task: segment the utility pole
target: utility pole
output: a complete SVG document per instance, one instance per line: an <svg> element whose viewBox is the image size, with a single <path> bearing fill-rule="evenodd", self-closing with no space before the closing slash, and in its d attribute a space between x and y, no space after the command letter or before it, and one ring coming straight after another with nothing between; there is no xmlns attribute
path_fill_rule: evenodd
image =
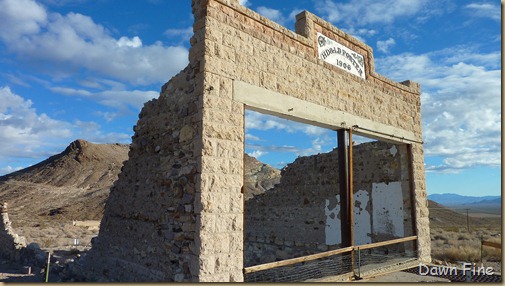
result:
<svg viewBox="0 0 505 286"><path fill-rule="evenodd" d="M469 223L469 208L466 208L467 220L467 231L470 232Z"/></svg>

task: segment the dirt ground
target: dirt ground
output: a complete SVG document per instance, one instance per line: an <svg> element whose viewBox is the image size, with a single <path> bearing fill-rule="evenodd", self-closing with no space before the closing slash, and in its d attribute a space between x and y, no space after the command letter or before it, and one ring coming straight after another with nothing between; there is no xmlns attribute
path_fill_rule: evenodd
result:
<svg viewBox="0 0 505 286"><path fill-rule="evenodd" d="M446 282L450 282L450 280L444 278L429 276L423 276L405 272L399 272L395 272L384 275L368 278L356 281L357 282L377 283L392 282L430 282L435 283Z"/></svg>
<svg viewBox="0 0 505 286"><path fill-rule="evenodd" d="M4 259L0 258L0 282L45 282L45 277L41 270L42 269L32 269L31 274L27 274L27 270L23 268L23 265L18 264L14 264L11 262ZM50 277L53 281L57 281L54 276Z"/></svg>

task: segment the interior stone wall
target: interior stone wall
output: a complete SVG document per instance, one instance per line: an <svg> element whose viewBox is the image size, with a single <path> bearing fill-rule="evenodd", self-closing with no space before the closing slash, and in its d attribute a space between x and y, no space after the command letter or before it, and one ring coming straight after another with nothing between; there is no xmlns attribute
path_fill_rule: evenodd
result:
<svg viewBox="0 0 505 286"><path fill-rule="evenodd" d="M248 266L296 257L339 248L341 242L339 197L338 148L330 152L298 158L283 169L280 183L267 192L246 201L245 210L245 265ZM412 204L408 177L403 170L409 169L406 158L407 146L377 141L353 146L353 173L355 232L355 245L365 244L413 235ZM377 192L375 188L379 183L385 186L397 184L400 192L394 193L386 188L386 192ZM392 215L393 210L401 210L396 221ZM329 229L332 221L339 222L335 229ZM394 201L391 205L379 205L384 201ZM362 226L364 230L358 230L357 226ZM337 238L327 237L335 234ZM334 214L329 213L336 207ZM366 200L359 198L366 195Z"/></svg>

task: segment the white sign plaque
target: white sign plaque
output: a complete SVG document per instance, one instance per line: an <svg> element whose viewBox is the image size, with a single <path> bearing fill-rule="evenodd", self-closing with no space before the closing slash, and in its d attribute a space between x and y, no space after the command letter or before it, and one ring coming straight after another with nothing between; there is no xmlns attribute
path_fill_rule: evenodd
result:
<svg viewBox="0 0 505 286"><path fill-rule="evenodd" d="M336 42L320 33L317 33L318 43L318 50L319 58L329 63L350 73L358 76L365 79L365 70L364 57L352 50Z"/></svg>

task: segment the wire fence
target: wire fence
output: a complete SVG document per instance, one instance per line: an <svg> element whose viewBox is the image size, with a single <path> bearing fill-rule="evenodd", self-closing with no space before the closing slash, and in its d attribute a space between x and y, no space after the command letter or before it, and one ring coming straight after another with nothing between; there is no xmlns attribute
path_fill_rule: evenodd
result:
<svg viewBox="0 0 505 286"><path fill-rule="evenodd" d="M330 276L336 276L351 272L352 268L352 257L350 253L346 254L343 254L332 257L323 258L318 260L302 262L291 265L268 269L261 271L250 273L245 275L245 282L298 282L307 281L313 279L318 279Z"/></svg>
<svg viewBox="0 0 505 286"><path fill-rule="evenodd" d="M358 279L364 276L378 273L392 269L397 269L401 266L417 260L418 254L414 246L416 242L411 240L392 244L374 247L370 245L350 247L348 251L334 255L323 257L308 261L303 261L296 263L250 272L245 271L244 278L246 282L298 282L333 281L348 280L354 277ZM259 268L257 266L250 268Z"/></svg>
<svg viewBox="0 0 505 286"><path fill-rule="evenodd" d="M354 253L355 257L354 262L355 263L354 270L354 275L356 278L360 278L387 271L397 269L404 265L417 261L418 253L414 248L414 242L406 242L394 245L394 249L389 246L385 246L361 250L359 247Z"/></svg>

